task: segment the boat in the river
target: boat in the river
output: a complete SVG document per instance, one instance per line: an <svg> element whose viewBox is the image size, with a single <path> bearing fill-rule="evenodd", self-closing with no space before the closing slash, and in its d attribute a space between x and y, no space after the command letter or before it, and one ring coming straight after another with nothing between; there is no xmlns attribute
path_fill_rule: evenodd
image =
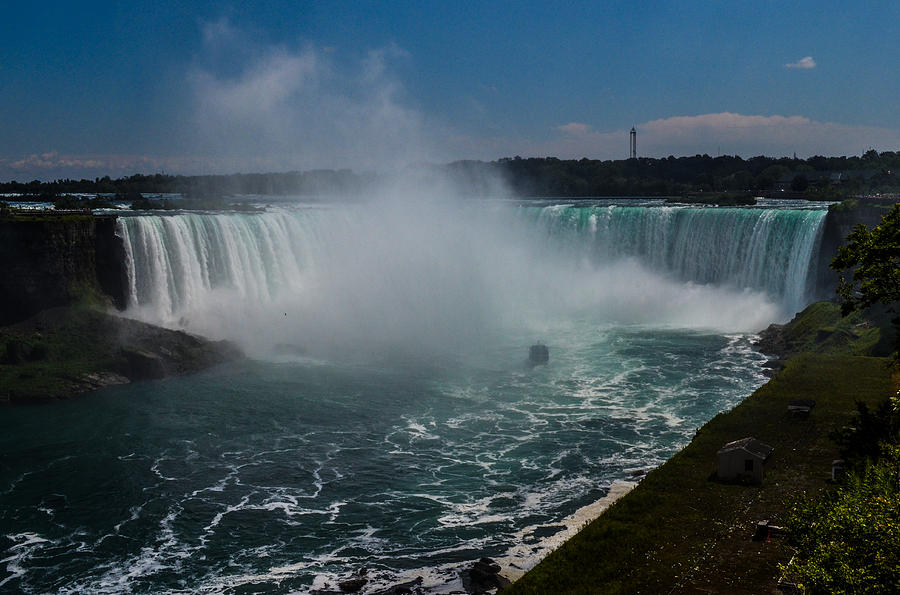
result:
<svg viewBox="0 0 900 595"><path fill-rule="evenodd" d="M529 348L529 358L528 360L531 365L546 364L549 360L549 348L545 345L541 343L536 343Z"/></svg>

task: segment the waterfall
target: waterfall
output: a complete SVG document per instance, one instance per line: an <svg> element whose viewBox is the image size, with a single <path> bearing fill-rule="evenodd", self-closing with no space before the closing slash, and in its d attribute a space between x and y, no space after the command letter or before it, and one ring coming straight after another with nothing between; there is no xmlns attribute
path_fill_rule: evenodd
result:
<svg viewBox="0 0 900 595"><path fill-rule="evenodd" d="M196 307L218 289L228 290L241 299L262 303L271 302L283 293L299 290L304 266L304 239L308 239L311 232L302 228L299 219L281 213L260 215L208 214L183 214L171 216L143 216L122 218L120 230L124 240L128 262L129 306L151 309L157 322L170 322L186 309Z"/></svg>
<svg viewBox="0 0 900 595"><path fill-rule="evenodd" d="M813 268L818 254L826 211L818 209L775 209L600 206L596 207L575 207L568 204L529 210L529 216L555 241L567 242L575 249L598 260L632 257L654 270L674 276L682 281L764 291L787 310L797 311L807 304L813 291L816 273Z"/></svg>
<svg viewBox="0 0 900 595"><path fill-rule="evenodd" d="M186 213L121 217L119 222L128 260L129 314L154 323L191 330L214 337L288 343L330 344L337 350L379 339L385 344L404 345L411 351L479 343L493 326L547 328L549 316L582 318L587 311L599 322L648 324L744 331L787 317L808 303L825 210L603 206L498 207L479 202L438 206L406 203L389 205L361 204L322 208L283 205L263 213Z"/></svg>

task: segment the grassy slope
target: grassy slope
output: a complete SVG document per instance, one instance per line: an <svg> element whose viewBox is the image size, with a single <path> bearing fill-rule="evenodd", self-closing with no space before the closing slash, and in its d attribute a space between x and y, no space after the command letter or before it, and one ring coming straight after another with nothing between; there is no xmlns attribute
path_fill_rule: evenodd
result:
<svg viewBox="0 0 900 595"><path fill-rule="evenodd" d="M881 307L874 308L864 313L855 312L845 317L841 317L839 305L829 302L817 302L809 306L797 317L782 329L780 351L785 351L792 355L802 353L825 353L845 355L889 355L894 348L894 331L890 323L891 316Z"/></svg>
<svg viewBox="0 0 900 595"><path fill-rule="evenodd" d="M12 398L19 400L50 398L66 394L70 389L72 382L84 374L93 373L121 365L119 358L109 346L107 339L113 332L104 316L87 308L79 308L71 310L59 309L53 319L42 323L9 326L0 328L0 401ZM8 353L14 349L25 354L11 361ZM29 354L36 349L40 350L36 355Z"/></svg>
<svg viewBox="0 0 900 595"><path fill-rule="evenodd" d="M854 413L857 399L875 404L896 390L888 359L846 354L866 352L879 343L878 330L835 318L835 306L815 303L784 330L793 341L827 353L809 353L793 358L778 375L730 412L718 415L702 428L690 445L644 479L640 485L513 585L509 593L659 593L682 592L745 593L772 592L778 577L777 564L788 560L791 554L781 540L757 542L751 540L757 520L768 519L777 523L787 498L801 490L818 491L826 487L832 460L838 457L837 448L828 437L831 431L845 425ZM775 447L763 486L744 486L714 482L716 452L724 443L751 435ZM786 410L788 400L811 397L818 403L808 419L793 418Z"/></svg>
<svg viewBox="0 0 900 595"><path fill-rule="evenodd" d="M0 328L0 402L26 402L68 397L99 386L90 376L116 374L131 377L131 369L123 348L133 349L160 354L171 375L195 371L237 356L233 348L210 342L185 334L110 315L88 306L48 309L22 323Z"/></svg>

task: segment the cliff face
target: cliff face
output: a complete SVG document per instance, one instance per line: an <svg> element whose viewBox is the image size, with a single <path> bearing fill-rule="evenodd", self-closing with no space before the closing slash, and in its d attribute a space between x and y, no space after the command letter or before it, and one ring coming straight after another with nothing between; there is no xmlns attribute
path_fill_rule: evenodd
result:
<svg viewBox="0 0 900 595"><path fill-rule="evenodd" d="M870 228L880 224L881 219L894 204L894 200L882 201L874 199L862 199L857 201L847 201L831 206L826 216L817 269L818 273L816 283L816 297L820 299L833 299L838 282L838 273L830 268L830 263L836 255L838 249L857 224L863 224Z"/></svg>
<svg viewBox="0 0 900 595"><path fill-rule="evenodd" d="M118 309L125 309L127 282L123 242L115 233L117 219L113 216L94 216L86 214L48 214L44 215L16 215L0 219L0 252L4 264L0 280L0 325L7 325L27 318L45 309L71 304L85 297L106 296Z"/></svg>

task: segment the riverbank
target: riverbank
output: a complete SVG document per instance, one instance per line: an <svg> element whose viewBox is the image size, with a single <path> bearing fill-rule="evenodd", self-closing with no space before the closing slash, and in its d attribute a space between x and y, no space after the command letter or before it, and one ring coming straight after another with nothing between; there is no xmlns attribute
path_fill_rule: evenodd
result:
<svg viewBox="0 0 900 595"><path fill-rule="evenodd" d="M587 524L595 520L617 501L626 495L639 484L629 481L615 481L610 487L608 493L602 498L581 508L561 521L559 525L565 528L550 536L536 541L533 534L523 532L518 535L520 543L497 560L501 567L500 575L512 582L517 580L526 574L526 569L534 567L545 553L556 549L575 536Z"/></svg>
<svg viewBox="0 0 900 595"><path fill-rule="evenodd" d="M109 386L147 379L157 379L194 372L241 357L237 348L226 342L213 342L179 331L173 331L87 307L70 306L45 310L22 322L0 328L0 403L31 403L72 397L81 393Z"/></svg>
<svg viewBox="0 0 900 595"><path fill-rule="evenodd" d="M757 523L765 519L777 525L788 498L801 492L820 492L829 484L831 461L839 457L838 449L828 435L852 420L856 401L876 404L896 391L897 381L886 357L871 357L884 346L880 317L871 320L859 315L841 320L836 304L814 303L785 327L770 329L768 336L787 358L799 347L812 352L790 357L774 378L729 412L718 415L702 427L690 444L666 463L649 474L638 486L512 585L508 593L588 592L593 593L757 593L774 591L778 578L778 564L790 560L790 549L779 538L753 541ZM776 449L766 467L766 478L760 486L718 482L715 478L716 452L726 443L751 435ZM808 418L796 417L787 411L788 402L801 397L816 400L816 405Z"/></svg>

